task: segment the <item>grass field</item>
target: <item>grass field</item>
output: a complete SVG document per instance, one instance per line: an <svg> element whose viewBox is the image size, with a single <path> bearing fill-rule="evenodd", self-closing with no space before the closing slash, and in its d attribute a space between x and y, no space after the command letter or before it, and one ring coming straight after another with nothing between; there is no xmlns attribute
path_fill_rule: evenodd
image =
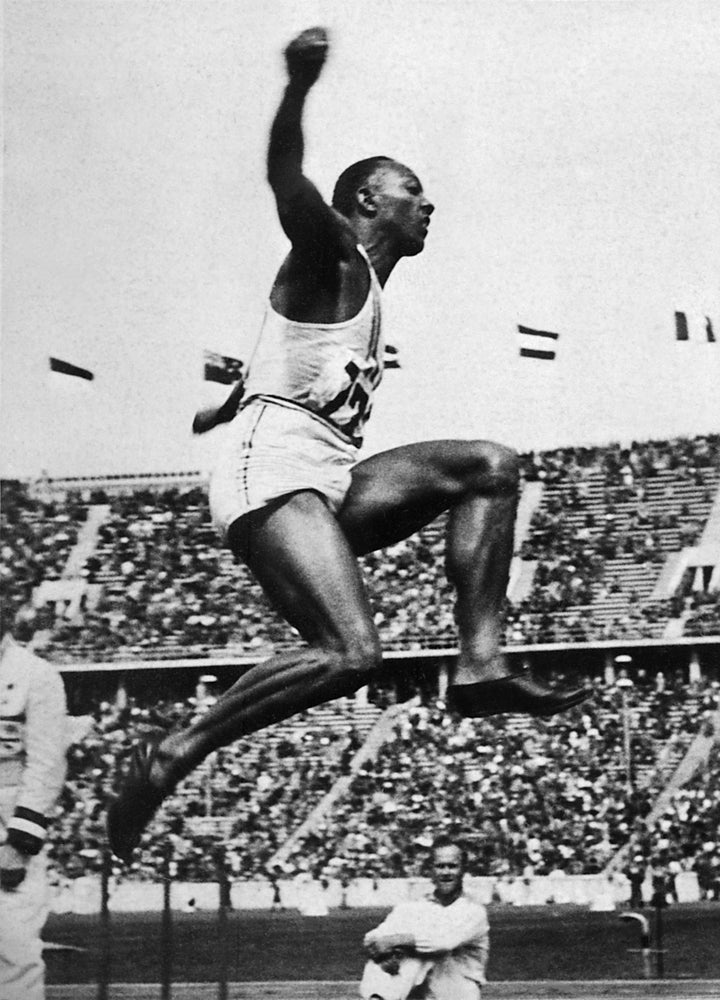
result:
<svg viewBox="0 0 720 1000"><path fill-rule="evenodd" d="M617 913L593 913L575 906L514 907L494 906L489 908L492 939L488 978L497 981L635 980L642 977L640 955L628 952L639 947L639 928L620 921ZM303 917L295 912L240 911L228 914L227 936L228 978L236 983L293 980L358 981L364 961L359 945L365 932L381 920L387 910L336 910L326 917ZM664 911L665 977L676 980L720 979L720 903L676 905ZM110 979L115 982L151 983L160 981L161 915L157 913L111 915ZM49 983L93 983L97 978L101 954L100 926L97 916L55 915L50 918L44 936L47 941L83 950L51 950L46 953ZM215 982L218 975L219 944L217 914L205 912L172 914L172 979L177 982Z"/></svg>

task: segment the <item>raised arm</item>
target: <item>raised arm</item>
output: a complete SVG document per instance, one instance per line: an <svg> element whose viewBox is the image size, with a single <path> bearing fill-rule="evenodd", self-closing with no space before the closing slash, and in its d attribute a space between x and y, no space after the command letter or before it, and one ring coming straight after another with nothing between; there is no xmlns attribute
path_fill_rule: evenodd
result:
<svg viewBox="0 0 720 1000"><path fill-rule="evenodd" d="M323 199L319 192L303 173L304 142L302 128L302 116L307 95L322 70L328 51L328 39L324 28L311 28L301 33L286 47L285 56L289 80L271 128L267 161L267 177L275 196L280 222L295 251L302 255L346 258L354 246L340 217Z"/></svg>

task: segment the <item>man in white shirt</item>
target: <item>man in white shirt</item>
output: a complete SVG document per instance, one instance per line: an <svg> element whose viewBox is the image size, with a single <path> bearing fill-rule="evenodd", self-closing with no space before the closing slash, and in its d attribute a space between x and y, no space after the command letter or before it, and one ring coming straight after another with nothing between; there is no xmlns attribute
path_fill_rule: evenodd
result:
<svg viewBox="0 0 720 1000"><path fill-rule="evenodd" d="M364 937L364 947L370 958L365 969L360 990L363 1000L405 1000L410 997L428 1000L479 1000L489 952L489 924L485 907L463 891L463 878L466 866L465 850L451 839L442 837L433 844L433 892L423 899L399 904L381 924Z"/></svg>
<svg viewBox="0 0 720 1000"><path fill-rule="evenodd" d="M65 692L61 676L53 665L34 655L30 649L18 644L7 634L0 645L0 1000L41 1000L44 996L44 972L41 932L48 914L48 893L45 846L46 830L65 778L68 736Z"/></svg>

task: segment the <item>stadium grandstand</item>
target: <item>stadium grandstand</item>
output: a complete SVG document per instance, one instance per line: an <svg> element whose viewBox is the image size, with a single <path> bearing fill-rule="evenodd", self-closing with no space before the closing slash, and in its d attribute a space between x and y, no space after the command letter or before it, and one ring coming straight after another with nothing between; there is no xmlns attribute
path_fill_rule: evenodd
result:
<svg viewBox="0 0 720 1000"><path fill-rule="evenodd" d="M507 650L526 668L554 678L579 676L595 688L595 698L568 714L543 722L515 715L486 721L453 719L441 702L455 648L451 590L443 575L441 519L399 545L363 560L389 669L383 686L305 713L217 753L182 784L149 829L129 877L153 879L168 835L172 841L177 877L189 882L213 878L213 847L223 844L233 879L292 877L303 871L323 879L398 878L425 874L432 832L471 830L475 875L494 877L500 888L521 877L622 872L630 855L696 872L699 892L719 893L720 764L715 740L720 709L720 436L527 453L508 597ZM248 665L300 640L276 618L247 571L220 548L210 523L204 477L188 473L2 482L1 591L4 629L20 616L34 620L37 650L63 670L72 710L93 715L90 735L70 751L70 770L53 837L52 856L59 879L71 880L101 870L105 805L121 762L138 736L190 720Z"/></svg>

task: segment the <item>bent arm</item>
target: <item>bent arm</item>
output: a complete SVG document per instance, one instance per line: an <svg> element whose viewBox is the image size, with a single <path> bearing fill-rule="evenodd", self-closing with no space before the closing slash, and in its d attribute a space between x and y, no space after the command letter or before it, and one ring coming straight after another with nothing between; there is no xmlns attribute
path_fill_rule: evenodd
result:
<svg viewBox="0 0 720 1000"><path fill-rule="evenodd" d="M489 925L485 908L480 906L473 906L456 913L438 915L431 925L415 935L415 949L419 954L450 952L464 945L472 943L478 945L482 942L487 943L489 936Z"/></svg>
<svg viewBox="0 0 720 1000"><path fill-rule="evenodd" d="M220 424L231 421L237 413L239 405L245 390L245 378L240 378L226 399L220 406L203 408L196 413L193 420L192 429L194 434L204 434Z"/></svg>
<svg viewBox="0 0 720 1000"><path fill-rule="evenodd" d="M404 948L410 951L415 949L415 936L410 932L381 932L381 928L377 928L365 935L363 943L364 949L373 957L378 957L396 949Z"/></svg>
<svg viewBox="0 0 720 1000"><path fill-rule="evenodd" d="M327 53L327 38L323 29L309 29L289 44L285 52L289 80L271 128L267 159L267 178L275 196L280 222L295 251L305 255L328 255L345 260L351 249L345 225L339 216L324 200L316 188L303 172L304 140L302 128L302 117L307 95L319 75Z"/></svg>
<svg viewBox="0 0 720 1000"><path fill-rule="evenodd" d="M373 958L377 958L394 950L402 948L410 952L415 950L415 935L411 927L416 921L416 907L412 904L398 904L391 912L382 923L365 935L363 942L364 948Z"/></svg>

